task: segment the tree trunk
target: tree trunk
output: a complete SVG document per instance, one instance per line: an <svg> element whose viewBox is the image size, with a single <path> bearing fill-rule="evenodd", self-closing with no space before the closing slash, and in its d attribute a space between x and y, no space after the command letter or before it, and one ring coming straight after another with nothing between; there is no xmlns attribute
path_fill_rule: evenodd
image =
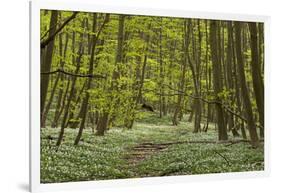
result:
<svg viewBox="0 0 281 193"><path fill-rule="evenodd" d="M58 147L60 146L64 136L64 133L67 122L69 111L72 100L74 96L75 91L75 87L77 78L75 75L72 80L71 88L67 102L66 106L64 110L64 115L61 124L61 128L58 139L56 145ZM84 47L83 43L84 35L83 33L80 33L80 41L79 46L78 55L76 59L76 65L75 74L78 74L80 69L82 57L84 53ZM84 28L85 24L84 19L82 23L82 28ZM73 33L75 37L75 33L73 31Z"/></svg>
<svg viewBox="0 0 281 193"><path fill-rule="evenodd" d="M232 46L233 39L233 35L232 22L229 22L227 25L227 32L228 36L227 45L227 56L226 60L227 62L225 65L227 89L230 90L234 90L233 76L232 69L234 68L233 61L233 44ZM239 135L234 124L234 118L233 114L229 113L228 116L227 121L229 130L231 131L234 137L238 137ZM229 95L228 100L232 107L233 103L234 105L235 97L234 95L231 91L230 93L230 97Z"/></svg>
<svg viewBox="0 0 281 193"><path fill-rule="evenodd" d="M41 123L42 127L45 127L45 125L49 110L53 101L54 95L55 97L55 92L57 88L58 84L59 86L59 82L61 79L61 74L58 74L55 80L55 82L53 86L53 88L51 92L49 100L47 104L43 113ZM63 59L65 59L66 55L66 51L68 43L68 36L66 33L66 40L64 50L63 49L63 45L62 34L60 34L59 37L59 54L61 58L60 61L60 68L62 69L64 65L64 63Z"/></svg>
<svg viewBox="0 0 281 193"><path fill-rule="evenodd" d="M264 129L263 131L264 123L264 87L263 83L261 67L259 59L259 54L263 54L262 53L258 53L258 37L257 23L249 22L251 23L248 23L251 39L251 67L252 71L253 86L255 94L256 102L258 109L259 116L259 120L260 124L263 127L260 127L260 137L263 138L264 136Z"/></svg>
<svg viewBox="0 0 281 193"><path fill-rule="evenodd" d="M222 92L221 72L220 67L221 69L221 62L220 57L218 51L218 41L218 37L221 33L218 33L218 21L213 21L213 19L210 23L210 43L212 60L213 68L213 82L214 90L216 98L215 100L219 102L221 102L221 98L217 95ZM215 104L217 119L218 132L218 136L219 140L226 140L228 139L227 132L225 126L224 119L224 115L222 107L219 103Z"/></svg>
<svg viewBox="0 0 281 193"><path fill-rule="evenodd" d="M116 90L118 89L116 83L117 85L117 81L116 81L119 77L120 63L122 62L123 58L123 53L124 35L124 31L125 15L120 15L119 18L118 34L117 51L115 62L116 67L117 67L114 71L112 77L112 81L110 89L111 91ZM110 118L109 119L110 114L108 109L107 112L103 112L99 119L97 126L96 133L98 135L104 135L105 132L108 127L109 122ZM113 108L111 106L113 105L109 104L109 108ZM110 104L111 100L111 98L109 102Z"/></svg>
<svg viewBox="0 0 281 193"><path fill-rule="evenodd" d="M176 106L173 117L172 122L173 125L177 125L178 123L178 113L180 112L182 103L182 100L184 96L185 88L184 90L185 84L185 79L187 63L186 54L183 55L182 64L182 71L180 80L179 85L180 85L180 89L179 89L182 93L178 95L177 105ZM188 43L186 35L183 38L183 51L186 52L187 50ZM189 33L188 31L187 33L187 22L185 19L184 24L184 34Z"/></svg>
<svg viewBox="0 0 281 193"><path fill-rule="evenodd" d="M142 67L140 81L138 86L138 90L137 95L134 106L134 108L135 110L140 102L141 104L142 96L142 92L144 81L146 68L148 55L147 55L149 48L150 36L148 33L145 38L146 44L146 46L144 52L145 53ZM132 128L135 120L136 113L134 111L131 120L129 120L129 124L126 126L130 129ZM150 25L148 28L150 29Z"/></svg>
<svg viewBox="0 0 281 193"><path fill-rule="evenodd" d="M192 122L194 114L194 103L192 103L191 108L190 114L188 120L188 122Z"/></svg>
<svg viewBox="0 0 281 193"><path fill-rule="evenodd" d="M93 74L94 66L95 49L97 44L97 41L99 37L99 35L103 29L106 23L109 22L109 14L106 14L105 17L104 21L97 34L96 33L97 19L97 15L95 12L93 15L93 33L97 35L93 35L92 43L91 47L92 46L90 62L89 67L88 74ZM85 123L87 115L88 110L88 106L90 95L89 91L88 93L87 91L85 97L83 100L81 108L81 120L78 133L75 140L74 145L78 145L79 142L81 138L83 131L85 127ZM86 90L88 91L91 89L92 85L92 78L89 78L87 83L87 87Z"/></svg>
<svg viewBox="0 0 281 193"><path fill-rule="evenodd" d="M197 55L196 44L195 40L194 35L193 33L190 33L192 42L193 50L193 58L196 58L192 60L189 51L188 47L187 45L187 50L186 52L188 59L189 66L191 70L192 74L194 89L195 97L200 97L199 78L199 64L200 66L199 61L196 56L200 56L200 54ZM193 107L195 119L194 124L194 128L193 132L196 133L197 133L202 130L201 129L200 123L201 121L201 103L200 99L194 99L193 102L194 103ZM190 19L188 27L192 29L193 27L192 22ZM190 38L189 34L186 33L186 39Z"/></svg>
<svg viewBox="0 0 281 193"><path fill-rule="evenodd" d="M161 28L159 30L159 64L160 72L159 74L160 78L160 82L159 86L160 90L159 103L159 116L161 119L163 115L165 110L164 108L165 104L164 105L165 101L164 92L163 81L164 83L164 74L163 59L162 42L162 25ZM162 24L162 18L161 20L161 26Z"/></svg>
<svg viewBox="0 0 281 193"><path fill-rule="evenodd" d="M67 85L65 91L65 93L63 88L60 88L58 96L58 99L55 112L54 118L51 125L52 128L56 128L58 125L59 119L64 109L67 96L70 85L71 80L72 79L68 78ZM62 77L62 82L63 80L63 75Z"/></svg>
<svg viewBox="0 0 281 193"><path fill-rule="evenodd" d="M247 120L247 125L249 130L251 141L251 143L253 147L257 147L259 144L259 140L256 129L256 126L254 121L252 108L249 93L246 82L245 74L244 69L244 63L242 54L241 37L241 22L234 22L235 30L236 49L237 59L238 71L241 87L242 95L245 107L245 111Z"/></svg>
<svg viewBox="0 0 281 193"><path fill-rule="evenodd" d="M55 40L53 39L48 45L46 49L46 51L43 49L41 49L41 58L42 56L41 65L41 72L49 72L51 69L52 59L54 47ZM41 94L40 107L41 119L42 121L43 111L44 113L45 104L47 96L49 81L49 75L47 74L45 75L41 75ZM56 25L58 18L58 11L54 11L54 9L51 13L51 14L50 26L49 37L56 31ZM46 53L43 55L44 51Z"/></svg>
<svg viewBox="0 0 281 193"><path fill-rule="evenodd" d="M82 108L80 108L80 110L76 118L74 118L74 113L76 109L76 106L79 106L80 101L87 84L87 80L86 80L83 85L79 92L78 93L77 98L73 106L74 106L70 113L67 124L67 127L75 129L77 128L80 122L80 120L83 115Z"/></svg>
<svg viewBox="0 0 281 193"><path fill-rule="evenodd" d="M107 130L109 115L109 113L107 112L105 113L104 114L100 116L96 129L96 133L94 133L98 136L102 136L104 135L106 130Z"/></svg>

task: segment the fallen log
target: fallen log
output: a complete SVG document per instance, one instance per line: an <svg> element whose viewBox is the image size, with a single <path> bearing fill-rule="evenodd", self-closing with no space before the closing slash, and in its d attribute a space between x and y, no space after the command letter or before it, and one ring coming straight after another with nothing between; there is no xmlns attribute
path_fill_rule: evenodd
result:
<svg viewBox="0 0 281 193"><path fill-rule="evenodd" d="M163 143L159 143L153 144L153 145L158 146L172 145L177 144L201 144L199 143L206 144L226 144L230 145L228 144L244 143L248 143L252 142L249 140L241 139L239 140L233 140L217 141L204 140L194 141L178 141ZM262 142L265 140L260 140L260 142ZM151 145L152 147L152 143Z"/></svg>

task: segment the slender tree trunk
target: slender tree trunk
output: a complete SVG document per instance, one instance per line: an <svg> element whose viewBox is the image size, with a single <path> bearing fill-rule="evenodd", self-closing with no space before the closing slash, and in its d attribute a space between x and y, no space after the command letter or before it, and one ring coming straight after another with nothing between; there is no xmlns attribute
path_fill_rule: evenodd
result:
<svg viewBox="0 0 281 193"><path fill-rule="evenodd" d="M75 129L76 128L77 128L80 122L80 120L83 114L81 107L77 117L75 119L74 117L74 113L76 109L76 108L74 107L79 106L80 100L81 102L81 98L83 95L83 93L85 89L87 84L87 80L86 80L83 85L79 92L78 93L77 98L73 106L74 106L71 112L70 113L67 124L67 127Z"/></svg>
<svg viewBox="0 0 281 193"><path fill-rule="evenodd" d="M161 119L164 113L165 97L163 96L164 94L164 89L163 85L164 79L164 75L163 58L162 41L163 37L162 36L162 25L159 31L159 61L160 75L159 73L160 79L160 83L159 88L160 88L159 105L159 115ZM162 24L162 19L161 21L161 26Z"/></svg>
<svg viewBox="0 0 281 193"><path fill-rule="evenodd" d="M125 15L120 15L119 18L118 34L117 51L115 62L117 69L114 70L112 77L112 81L110 89L111 91L115 90L119 91L117 89L117 81L116 81L119 77L120 76L119 72L120 68L120 64L123 60L123 53L124 35L124 31L125 25L124 27L125 19ZM96 130L96 135L103 136L105 132L108 127L109 121L110 120L109 115L110 117L109 111L105 112L102 112L99 119ZM110 103L109 105L110 107L108 108L112 108Z"/></svg>
<svg viewBox="0 0 281 193"><path fill-rule="evenodd" d="M75 87L77 79L77 78L75 75L72 80L71 88L67 102L64 112L63 118L61 124L61 128L58 139L56 145L58 147L61 145L64 135L65 128L67 123L68 116L71 103L74 96L75 91ZM78 74L80 69L82 57L84 53L84 47L83 43L84 35L83 33L80 33L80 40L78 52L78 55L76 59L76 65L75 74ZM84 28L85 20L82 23L82 28ZM74 35L75 37L75 34Z"/></svg>
<svg viewBox="0 0 281 193"><path fill-rule="evenodd" d="M69 111L72 99L73 99L77 77L73 77L70 93L68 98L66 106L64 110L64 115L62 120L60 133L56 144L58 146L60 146L64 136L64 132L66 125ZM83 53L83 43L79 43L81 44L79 50L79 55L77 59L77 64L75 72L76 74L79 73L81 60Z"/></svg>
<svg viewBox="0 0 281 193"><path fill-rule="evenodd" d="M251 67L252 71L253 86L255 94L256 102L258 109L259 116L259 120L260 124L263 127L260 127L260 137L263 138L264 136L264 129L263 131L264 123L264 87L263 83L262 74L259 58L260 59L258 51L258 37L257 23L249 22L251 23L248 23L251 39Z"/></svg>
<svg viewBox="0 0 281 193"><path fill-rule="evenodd" d="M41 119L41 127L45 127L48 114L50 108L54 97L57 86L59 82L60 76L61 75L58 75L55 80L55 82L53 86L53 88L51 92L49 100L46 106Z"/></svg>
<svg viewBox="0 0 281 193"><path fill-rule="evenodd" d="M97 124L96 131L96 135L99 136L103 136L107 128L108 123L109 119L109 114L110 113L106 112L105 113L101 115Z"/></svg>
<svg viewBox="0 0 281 193"><path fill-rule="evenodd" d="M263 23L259 23L258 26L258 30L259 38L258 36L259 46L259 60L262 72L264 72L264 25Z"/></svg>
<svg viewBox="0 0 281 193"><path fill-rule="evenodd" d="M63 88L60 88L58 96L58 100L57 102L56 109L53 121L52 122L51 128L52 126L52 128L56 128L58 125L59 119L63 111L65 106L66 100L70 85L71 80L72 79L68 78L66 87L65 91L65 93ZM64 79L62 75L62 77L62 82Z"/></svg>
<svg viewBox="0 0 281 193"><path fill-rule="evenodd" d="M233 38L233 33L232 24L230 21L227 25L227 32L228 36L227 45L227 55L226 62L227 62L225 66L226 76L227 89L230 90L234 90L233 76L232 69L234 68L233 61L233 44L232 46ZM228 127L230 131L231 131L234 137L238 137L239 135L234 124L234 118L233 114L230 113L229 112L227 122L228 120ZM235 97L233 93L231 92L230 91L230 96L228 97L229 103L232 105L230 106L234 105Z"/></svg>
<svg viewBox="0 0 281 193"><path fill-rule="evenodd" d="M78 145L79 142L81 138L83 131L85 127L85 123L87 115L88 109L88 105L90 96L90 92L86 92L85 98L83 100L81 108L81 120L78 133L75 140L74 145ZM89 67L88 74L93 74L94 69L94 65L95 49L97 44L98 36L104 28L105 24L109 22L109 14L106 14L105 17L104 21L100 28L98 34L93 36L92 45L91 55ZM96 33L97 19L97 15L95 12L93 15L93 33ZM91 89L92 85L92 78L89 78L87 84L87 91L88 91Z"/></svg>
<svg viewBox="0 0 281 193"><path fill-rule="evenodd" d="M249 130L251 141L251 143L253 147L257 147L259 144L259 139L257 134L255 122L254 121L252 108L249 93L246 82L245 74L244 69L244 63L242 54L241 35L241 22L234 22L235 29L235 33L237 61L239 75L241 87L242 95L245 107L245 111L247 120L247 125Z"/></svg>
<svg viewBox="0 0 281 193"><path fill-rule="evenodd" d="M51 92L49 100L45 108L45 112L44 110L41 122L42 127L45 127L45 125L49 110L53 101L58 84L59 86L59 82L61 79L61 74L58 74L55 80L55 82L53 86L53 88ZM66 35L66 40L64 48L63 47L62 33L61 35L60 33L59 38L59 54L61 58L60 61L60 68L62 69L64 65L64 60L66 56L66 51L68 43L68 35Z"/></svg>
<svg viewBox="0 0 281 193"><path fill-rule="evenodd" d="M173 120L172 121L173 125L177 125L178 123L178 113L180 112L182 103L182 100L184 96L185 88L184 90L185 84L185 79L187 64L186 54L183 55L182 64L182 69L181 78L179 83L180 87L180 91L183 93L178 95L178 99L175 111L174 112ZM185 53L188 49L187 50L188 43L186 35L184 35L183 40L183 50ZM187 33L187 22L185 19L184 24L184 34L189 33L188 31Z"/></svg>
<svg viewBox="0 0 281 193"><path fill-rule="evenodd" d="M211 21L210 24L210 43L212 60L213 68L213 81L214 91L216 96L216 100L221 103L221 98L217 95L222 92L221 72L220 70L221 64L219 55L218 50L218 41L218 37L221 33L218 33L218 21ZM218 136L219 140L227 140L228 138L226 128L225 129L224 115L222 107L219 103L215 104L217 119L218 132Z"/></svg>
<svg viewBox="0 0 281 193"><path fill-rule="evenodd" d="M41 59L41 72L49 72L51 69L52 60L53 56L54 44L55 40L52 40L45 49L47 50L41 49L41 53L41 57L45 57ZM41 75L41 98L40 105L41 121L42 119L43 113L45 108L45 104L47 96L49 81L49 75ZM58 18L58 11L52 11L51 14L50 26L49 37L56 31L56 25ZM45 55L42 54L45 52Z"/></svg>
<svg viewBox="0 0 281 193"><path fill-rule="evenodd" d="M188 120L188 122L192 122L194 114L194 103L192 103L191 108L190 114Z"/></svg>
<svg viewBox="0 0 281 193"><path fill-rule="evenodd" d="M209 40L208 35L208 22L206 19L205 24L205 33L206 37L205 42L206 47L205 60L206 67L205 68L205 73L206 89L205 87L207 96L209 96L210 84L209 79L208 75L209 77L209 71L212 71L209 68L208 63L209 65L209 50L208 43L209 45L208 38ZM208 130L209 124L211 113L211 108L210 104L207 104L207 109L206 126L204 127L204 131L207 132Z"/></svg>
<svg viewBox="0 0 281 193"><path fill-rule="evenodd" d="M192 32L191 34L193 50L193 56L196 59L192 60L191 59L189 51L187 51L187 55L189 64L192 74L193 81L194 87L195 97L200 97L199 78L199 62L196 56L197 56L196 42L195 41L194 35ZM194 128L193 132L196 133L197 133L202 130L201 129L200 123L201 121L201 103L200 99L194 99L194 116L195 114ZM193 28L192 21L190 21L189 28ZM201 55L199 54L198 54L199 56ZM190 35L186 35L188 36ZM186 37L188 38L190 37Z"/></svg>
<svg viewBox="0 0 281 193"><path fill-rule="evenodd" d="M148 55L147 54L149 50L150 35L148 33L145 38L146 44L146 45L144 53L145 53L142 67L140 81L138 86L138 90L137 95L134 106L134 108L135 110L140 102L141 104L142 97L142 93L144 81L146 68ZM129 125L127 126L130 130L132 128L135 120L136 113L134 111L131 120L129 121ZM150 25L149 28L150 30Z"/></svg>
<svg viewBox="0 0 281 193"><path fill-rule="evenodd" d="M233 69L233 78L235 91L234 95L235 95L233 100L235 101L237 105L237 109L240 114L243 114L243 102L241 99L241 89L239 77L238 72L237 57L235 56L237 56L235 48L235 42L233 36L233 22L230 23L232 33L230 34L231 36L232 53ZM235 118L235 120L234 122L236 130L237 130L240 128L243 139L247 139L247 136L244 125L244 121L239 119L240 118Z"/></svg>

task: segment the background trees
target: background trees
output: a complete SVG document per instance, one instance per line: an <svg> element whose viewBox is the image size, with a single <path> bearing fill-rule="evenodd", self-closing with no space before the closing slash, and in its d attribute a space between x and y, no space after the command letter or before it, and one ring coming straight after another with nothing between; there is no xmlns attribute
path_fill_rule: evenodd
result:
<svg viewBox="0 0 281 193"><path fill-rule="evenodd" d="M194 133L208 130L209 123L216 123L218 131L218 140L227 140L229 131L236 136L242 134L245 139L249 130L251 143L255 147L259 142L258 132L263 138L263 100L263 24L240 22L141 16L122 15L98 13L79 13L48 11L41 11L41 126L60 127L56 146L60 146L64 136L64 127L78 128L75 144L79 143L86 127L91 128L96 135L104 135L107 129L118 127L133 129L134 122L142 117L142 105L150 106L160 117L169 117L172 125L177 125L179 120L186 116L190 116L190 121L194 122Z"/></svg>

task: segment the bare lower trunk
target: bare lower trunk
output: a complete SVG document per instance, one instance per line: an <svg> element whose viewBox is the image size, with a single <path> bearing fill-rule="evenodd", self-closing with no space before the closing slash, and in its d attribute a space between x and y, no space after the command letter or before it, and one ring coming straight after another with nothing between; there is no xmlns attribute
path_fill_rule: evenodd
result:
<svg viewBox="0 0 281 193"><path fill-rule="evenodd" d="M102 136L106 133L105 132L107 129L109 118L109 114L107 113L105 113L101 116L100 116L96 129L96 135L98 136Z"/></svg>

